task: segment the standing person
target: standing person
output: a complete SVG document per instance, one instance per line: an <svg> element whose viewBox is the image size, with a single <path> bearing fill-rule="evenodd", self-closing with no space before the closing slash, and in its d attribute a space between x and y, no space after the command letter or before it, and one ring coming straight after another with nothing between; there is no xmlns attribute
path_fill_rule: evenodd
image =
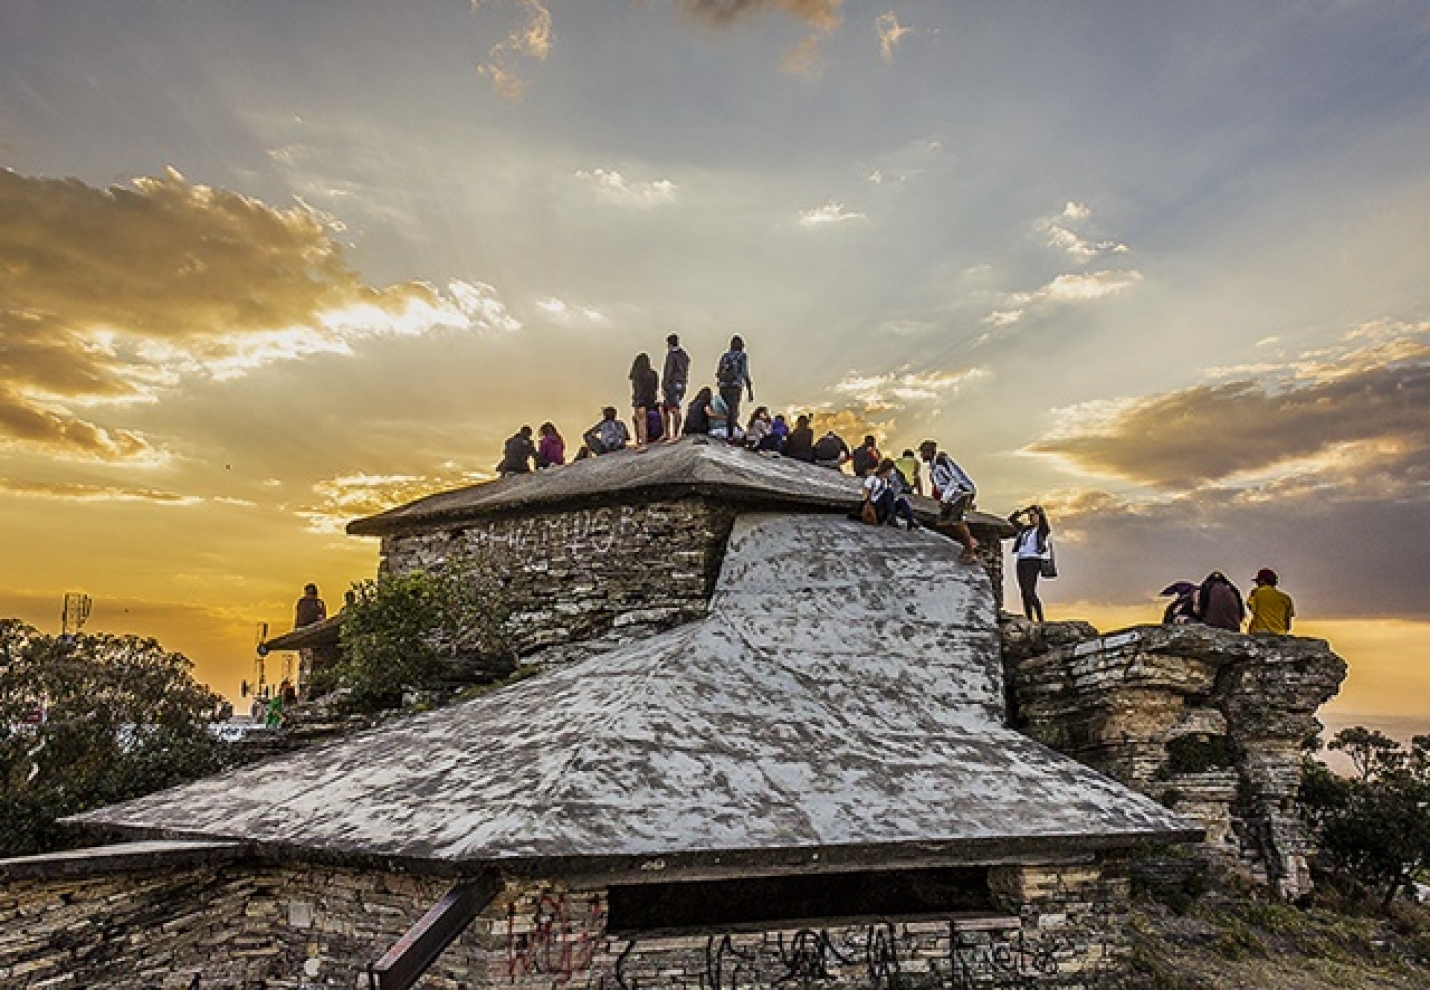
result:
<svg viewBox="0 0 1430 990"><path fill-rule="evenodd" d="M959 560L964 563L975 563L979 544L973 537L964 518L966 512L972 507L976 493L976 487L971 479L947 453L940 451L935 440L925 440L919 447L919 454L923 462L929 466L928 474L932 488L932 496L941 503L940 523L951 523L955 537L965 549Z"/></svg>
<svg viewBox="0 0 1430 990"><path fill-rule="evenodd" d="M879 524L883 525L900 518L905 519L909 532L918 528L910 503L901 491L893 460L884 458L864 480L864 501L874 506Z"/></svg>
<svg viewBox="0 0 1430 990"><path fill-rule="evenodd" d="M799 415L796 419L795 427L786 435L782 448L783 456L811 464L814 460L814 446L815 442L810 417L806 415Z"/></svg>
<svg viewBox="0 0 1430 990"><path fill-rule="evenodd" d="M851 459L851 467L856 477L865 478L877 469L884 459L877 448L876 439L873 435L866 435L861 445L853 451Z"/></svg>
<svg viewBox="0 0 1430 990"><path fill-rule="evenodd" d="M734 425L737 424L742 393L747 391L749 400L754 401L753 387L748 368L748 360L743 339L738 334L731 338L729 350L722 355L718 361L716 375L719 394L727 407L732 435Z"/></svg>
<svg viewBox="0 0 1430 990"><path fill-rule="evenodd" d="M1246 599L1250 614L1247 632L1290 635L1294 613L1294 605L1291 597L1278 588L1279 579L1276 572L1268 568L1262 568L1254 578L1256 586Z"/></svg>
<svg viewBox="0 0 1430 990"><path fill-rule="evenodd" d="M617 418L617 409L608 406L602 409L602 419L583 434L583 439L588 450L594 455L604 455L625 448L630 440L630 435L624 423Z"/></svg>
<svg viewBox="0 0 1430 990"><path fill-rule="evenodd" d="M531 473L531 462L537 453L532 440L532 428L528 425L523 425L518 432L505 442L502 459L498 464L496 469L501 478L516 474Z"/></svg>
<svg viewBox="0 0 1430 990"><path fill-rule="evenodd" d="M1041 573L1043 562L1048 557L1050 528L1045 511L1040 505L1032 505L1018 510L1009 516L1009 521L1017 528L1012 547L1016 561L1016 574L1025 616L1030 621L1045 622L1043 607L1035 589Z"/></svg>
<svg viewBox="0 0 1430 990"><path fill-rule="evenodd" d="M312 583L304 585L303 596L296 601L294 629L314 624L327 618L326 604L319 594L318 587Z"/></svg>
<svg viewBox="0 0 1430 990"><path fill-rule="evenodd" d="M304 595L298 599L295 608L294 629L316 624L327 618L326 605L314 583L304 585ZM317 657L314 648L299 648L299 683L305 691L311 688L313 668Z"/></svg>
<svg viewBox="0 0 1430 990"><path fill-rule="evenodd" d="M535 458L536 468L541 469L563 465L565 461L564 449L564 440L553 423L547 421L540 426L538 432L538 439Z"/></svg>
<svg viewBox="0 0 1430 990"><path fill-rule="evenodd" d="M901 476L906 490L914 494L922 494L920 464L912 449L905 449L899 458L895 459L895 467Z"/></svg>
<svg viewBox="0 0 1430 990"><path fill-rule="evenodd" d="M688 384L690 359L687 353L680 345L678 334L672 333L667 338L667 351L661 375L663 424L666 442L674 442L681 434L681 408Z"/></svg>
<svg viewBox="0 0 1430 990"><path fill-rule="evenodd" d="M648 444L648 411L658 409L659 379L651 364L648 354L641 352L635 357L629 375L632 386L632 403L634 411L634 418L636 445L639 450Z"/></svg>
<svg viewBox="0 0 1430 990"><path fill-rule="evenodd" d="M851 453L845 440L831 429L813 445L813 462L818 466L827 467L839 470L845 462L850 459Z"/></svg>
<svg viewBox="0 0 1430 990"><path fill-rule="evenodd" d="M1203 624L1232 631L1238 631L1245 614L1245 607L1239 590L1219 571L1212 571L1203 582L1198 592L1196 617Z"/></svg>

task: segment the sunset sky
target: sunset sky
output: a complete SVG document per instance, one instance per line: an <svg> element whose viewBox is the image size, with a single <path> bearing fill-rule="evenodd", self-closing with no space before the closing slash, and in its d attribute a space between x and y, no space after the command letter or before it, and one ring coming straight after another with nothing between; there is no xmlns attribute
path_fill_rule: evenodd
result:
<svg viewBox="0 0 1430 990"><path fill-rule="evenodd" d="M734 331L746 337L758 402L878 432L888 449L938 437L980 484L979 507L1002 514L1035 499L1050 507L1063 576L1046 586L1050 618L1088 618L1105 629L1159 617L1162 586L1222 568L1246 591L1259 566L1277 568L1311 635L1327 636L1353 669L1330 720L1430 732L1430 5L1389 0L1217 2L738 0L0 0L0 609L54 633L66 590L94 597L89 629L155 635L230 697L251 671L257 623L286 631L302 584L314 580L334 607L350 582L374 575L377 543L342 534L347 520L490 475L506 435L551 418L572 442L607 403L626 408L630 359L678 330L703 378Z"/></svg>

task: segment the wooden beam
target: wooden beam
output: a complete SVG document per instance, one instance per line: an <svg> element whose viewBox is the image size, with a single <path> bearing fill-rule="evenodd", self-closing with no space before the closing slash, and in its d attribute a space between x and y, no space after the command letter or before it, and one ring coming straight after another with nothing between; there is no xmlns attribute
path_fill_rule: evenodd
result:
<svg viewBox="0 0 1430 990"><path fill-rule="evenodd" d="M476 879L456 885L436 904L368 970L370 990L409 990L470 923L494 898L501 888L500 879L494 871L488 871Z"/></svg>

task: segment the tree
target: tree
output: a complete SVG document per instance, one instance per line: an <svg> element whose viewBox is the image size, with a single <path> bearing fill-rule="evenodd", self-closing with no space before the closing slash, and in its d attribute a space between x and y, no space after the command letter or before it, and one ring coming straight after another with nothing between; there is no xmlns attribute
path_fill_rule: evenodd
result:
<svg viewBox="0 0 1430 990"><path fill-rule="evenodd" d="M333 687L348 688L352 706L364 712L400 706L404 692L433 689L449 676L453 663L473 657L487 658L483 666L488 676L510 672L516 665L502 628L511 611L507 596L486 571L462 559L433 571L413 571L355 584L356 601L344 610L340 633L340 657L331 674L331 683L318 685L318 693Z"/></svg>
<svg viewBox="0 0 1430 990"><path fill-rule="evenodd" d="M228 748L209 730L223 700L191 677L192 663L181 654L165 651L155 639L99 634L52 638L15 619L0 620L0 854L19 855L56 848L66 839L55 820L109 803L132 798L213 772L223 765Z"/></svg>
<svg viewBox="0 0 1430 990"><path fill-rule="evenodd" d="M1430 864L1430 736L1414 736L1409 750L1380 733L1357 726L1336 734L1328 748L1345 751L1357 772L1353 778L1340 778L1318 763L1311 763L1302 779L1301 810L1318 837L1322 853L1334 864L1372 887L1383 889L1382 906L1388 909L1397 894L1409 886L1418 872Z"/></svg>

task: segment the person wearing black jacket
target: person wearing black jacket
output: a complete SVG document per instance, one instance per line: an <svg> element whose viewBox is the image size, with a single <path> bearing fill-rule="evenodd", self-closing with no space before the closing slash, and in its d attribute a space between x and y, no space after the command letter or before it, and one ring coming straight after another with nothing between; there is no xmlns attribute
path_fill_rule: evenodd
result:
<svg viewBox="0 0 1430 990"><path fill-rule="evenodd" d="M505 477L515 474L531 473L531 462L536 453L532 437L532 428L528 425L523 425L519 431L505 442L502 460L497 466L497 471L500 476Z"/></svg>

